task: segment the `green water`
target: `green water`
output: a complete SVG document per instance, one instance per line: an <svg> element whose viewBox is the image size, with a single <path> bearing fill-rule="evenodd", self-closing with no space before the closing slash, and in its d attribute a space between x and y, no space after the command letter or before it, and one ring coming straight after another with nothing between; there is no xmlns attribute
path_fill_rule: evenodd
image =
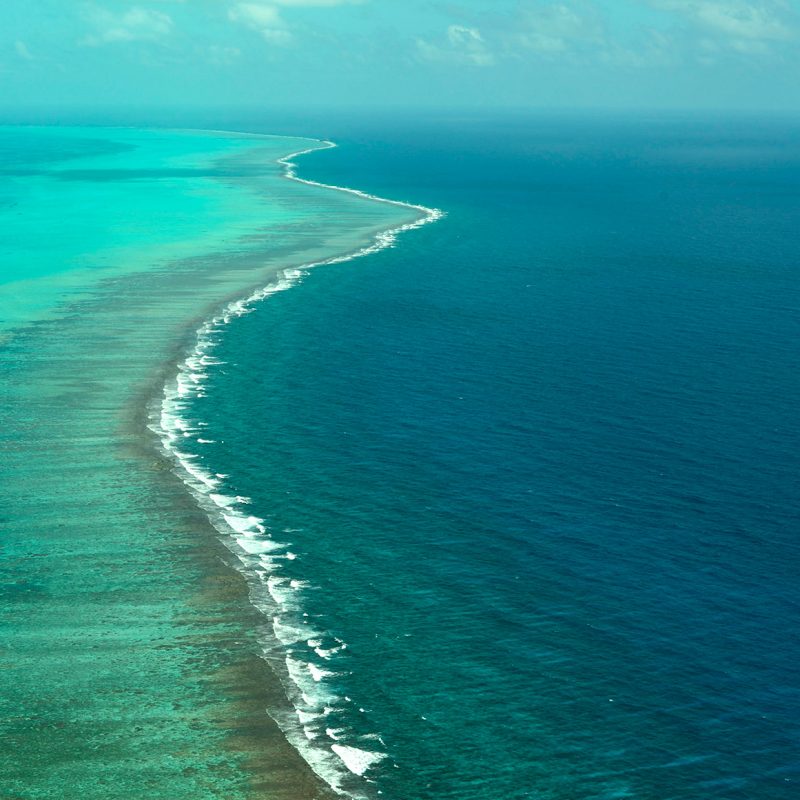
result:
<svg viewBox="0 0 800 800"><path fill-rule="evenodd" d="M0 603L0 798L306 798L326 796L327 790L285 740L263 709L287 702L259 654L257 639L264 622L249 604L245 584L229 564L230 557L158 449L147 427L147 406L190 343L194 328L223 303L269 282L278 270L351 252L370 243L378 232L416 219L417 211L286 179L277 158L315 145L300 139L132 130L15 128L0 131L0 335Z"/></svg>

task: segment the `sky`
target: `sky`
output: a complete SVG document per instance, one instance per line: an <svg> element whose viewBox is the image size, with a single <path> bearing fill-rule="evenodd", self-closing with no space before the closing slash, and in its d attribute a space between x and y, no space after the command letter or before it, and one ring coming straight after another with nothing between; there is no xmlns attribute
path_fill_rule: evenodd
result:
<svg viewBox="0 0 800 800"><path fill-rule="evenodd" d="M800 0L376 0L4 0L0 5L0 111L17 108L278 107L351 108L416 107L456 108L761 110L800 113Z"/></svg>

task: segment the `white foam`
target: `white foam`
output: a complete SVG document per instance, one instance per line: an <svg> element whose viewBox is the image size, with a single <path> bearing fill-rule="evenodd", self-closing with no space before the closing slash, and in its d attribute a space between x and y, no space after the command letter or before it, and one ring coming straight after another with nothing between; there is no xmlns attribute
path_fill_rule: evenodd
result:
<svg viewBox="0 0 800 800"><path fill-rule="evenodd" d="M296 713L301 724L306 725L319 719L323 716L318 713L313 713L304 711L301 709L296 709Z"/></svg>
<svg viewBox="0 0 800 800"><path fill-rule="evenodd" d="M309 641L308 645L313 648L316 653L325 660L329 660L338 653L347 648L346 644L337 639L342 644L326 649L321 646L321 642L316 642Z"/></svg>
<svg viewBox="0 0 800 800"><path fill-rule="evenodd" d="M211 489L216 488L219 484L219 480L213 477L200 468L195 467L189 463L189 460L185 458L179 458L181 465L189 475L190 475L206 487Z"/></svg>
<svg viewBox="0 0 800 800"><path fill-rule="evenodd" d="M318 683L327 677L331 677L336 675L336 673L319 668L314 664L309 662L307 666L310 673L314 681Z"/></svg>
<svg viewBox="0 0 800 800"><path fill-rule="evenodd" d="M359 776L363 775L368 769L387 756L383 753L363 750L355 747L337 744L333 744L330 749L336 753L350 771Z"/></svg>
<svg viewBox="0 0 800 800"><path fill-rule="evenodd" d="M223 517L229 526L238 533L253 532L264 533L265 529L263 525L264 520L257 517L251 516L233 515L223 514Z"/></svg>
<svg viewBox="0 0 800 800"><path fill-rule="evenodd" d="M307 684L305 672L306 672L304 663L294 658L287 654L285 658L286 667L290 678L295 685L300 691L306 705L312 706L317 705L314 697L306 692Z"/></svg>
<svg viewBox="0 0 800 800"><path fill-rule="evenodd" d="M308 626L299 626L283 623L278 616L273 617L273 618L273 629L278 639L285 645L295 644L302 641L305 641L311 632Z"/></svg>
<svg viewBox="0 0 800 800"><path fill-rule="evenodd" d="M331 689L322 682L316 681L312 678L306 662L287 654L285 658L286 669L292 684L299 692L299 697L306 709L320 710L335 703L339 698Z"/></svg>
<svg viewBox="0 0 800 800"><path fill-rule="evenodd" d="M259 563L270 573L276 570L281 561L281 557L273 555L268 555L263 553L259 555ZM263 574L262 579L263 581Z"/></svg>
<svg viewBox="0 0 800 800"><path fill-rule="evenodd" d="M286 605L293 597L293 592L287 579L279 577L271 574L268 579L267 586L269 593L277 604L282 605Z"/></svg>
<svg viewBox="0 0 800 800"><path fill-rule="evenodd" d="M319 263L334 263L348 260L393 246L396 241L398 234L441 219L444 215L443 211L417 204L380 197L360 190L299 178L296 173L296 165L292 159L321 149L337 147L334 142L326 140L319 143L322 147L318 146L302 150L278 160L286 168L286 177L304 184L326 188L350 194L381 203L409 208L421 212L424 216L417 220L376 234L374 244L364 248L350 255L324 261Z"/></svg>
<svg viewBox="0 0 800 800"><path fill-rule="evenodd" d="M238 498L230 496L214 493L210 493L209 497L219 508L227 508L235 504Z"/></svg>
<svg viewBox="0 0 800 800"><path fill-rule="evenodd" d="M261 587L266 586L269 596L288 618L273 617L273 633L279 645L271 641L261 642L265 657L270 658L276 646L296 649L301 641L326 662L348 646L337 638L337 645L323 647L325 637L306 625L291 624L291 615L309 618L298 605L302 589L309 585L304 581L276 575L299 558L288 546L266 537L265 520L238 512L236 506L251 501L220 488L229 476L205 470L197 455L180 452L175 443L191 439L203 445L215 442L205 431L201 439L197 431L208 428L208 423L188 420L184 412L191 398L205 396L208 368L225 363L211 355L224 328L234 319L253 312L255 304L296 285L311 267L348 261L395 245L398 235L443 217L440 210L383 198L353 189L297 178L295 158L318 149L337 146L327 140L280 159L286 178L300 183L352 194L366 199L416 210L422 215L417 220L377 234L370 243L349 254L280 271L270 284L228 305L198 328L194 347L180 365L174 378L165 385L158 412L151 417L150 428L160 436L165 451L170 455L183 479L241 564L240 568L251 583L251 602L267 616L274 610ZM286 653L287 691L298 712L293 721L278 714L272 716L314 771L336 791L356 799L362 796L345 777L350 773L361 776L385 754L336 743L329 748L315 742L321 733L312 726L317 719L332 712L343 699L327 688L325 679L336 674ZM344 728L327 728L325 734L334 741L347 732ZM300 530L286 528L287 535Z"/></svg>
<svg viewBox="0 0 800 800"><path fill-rule="evenodd" d="M302 727L288 725L286 718L271 712L272 717L284 732L288 741L298 750L314 772L334 790L337 794L357 800L367 800L367 795L355 791L349 787L346 789L343 784L349 774L342 766L342 762L326 747L321 746L308 740Z"/></svg>
<svg viewBox="0 0 800 800"><path fill-rule="evenodd" d="M247 553L251 555L259 555L270 552L274 550L283 548L285 545L269 539L257 539L250 537L241 536L236 538L237 544Z"/></svg>

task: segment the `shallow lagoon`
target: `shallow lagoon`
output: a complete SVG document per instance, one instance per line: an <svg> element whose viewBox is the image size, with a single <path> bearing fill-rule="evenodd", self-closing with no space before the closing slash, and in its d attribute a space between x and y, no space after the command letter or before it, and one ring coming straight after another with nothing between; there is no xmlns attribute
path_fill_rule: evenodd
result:
<svg viewBox="0 0 800 800"><path fill-rule="evenodd" d="M270 282L278 270L343 255L369 245L378 232L418 219L421 212L286 179L278 158L319 144L301 139L114 129L17 129L0 132L5 164L0 181L3 262L0 313L5 335L0 354L0 447L2 451L2 684L0 783L9 796L106 798L112 796L172 798L319 797L327 791L264 711L288 703L259 654L258 636L262 625L226 552L147 429L146 408L191 340L195 327L223 303Z"/></svg>

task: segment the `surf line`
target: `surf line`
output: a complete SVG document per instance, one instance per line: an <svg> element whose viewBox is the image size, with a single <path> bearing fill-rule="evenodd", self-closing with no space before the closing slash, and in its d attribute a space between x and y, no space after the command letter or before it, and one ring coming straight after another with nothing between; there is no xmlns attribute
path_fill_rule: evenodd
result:
<svg viewBox="0 0 800 800"><path fill-rule="evenodd" d="M329 149L339 147L336 143L330 140L318 140L318 146L308 148L283 157L276 161L285 168L285 178L305 184L352 194L362 198L377 202L409 208L422 212L425 216L418 220L389 230L377 236L375 245L345 257L319 262L323 264L346 260L366 254L393 244L400 233L404 232L441 219L445 215L442 210L408 202L389 199L368 193L361 190L319 182L299 177L296 172L297 165L292 159L320 150ZM381 237L387 235L391 237L388 244L375 247L382 241Z"/></svg>
<svg viewBox="0 0 800 800"><path fill-rule="evenodd" d="M187 419L186 411L191 399L204 396L210 368L223 363L212 355L226 326L233 320L252 312L257 304L274 294L297 285L311 268L353 260L394 246L400 234L441 219L445 213L439 209L380 197L360 190L299 178L295 159L312 152L338 146L330 140L317 140L316 145L277 159L287 179L312 186L351 194L367 200L413 209L422 215L417 219L375 234L371 243L351 253L280 270L273 281L240 300L230 302L195 331L194 345L164 386L160 400L152 405L149 428L158 436L166 456L235 559L236 568L247 580L250 601L272 625L273 637L261 636L261 655L280 679L295 714L268 711L286 737L317 775L336 792L358 800L366 797L358 788L359 778L372 782L366 773L389 755L373 748L354 746L383 741L377 733L349 738L340 718L354 701L335 693L326 680L337 675L330 660L347 649L347 644L333 635L312 629L303 613L302 594L308 583L280 574L297 559L290 543L276 540L263 519L248 513L249 498L236 495L225 486L227 476L203 467L197 455L184 451L183 442L213 443L207 423Z"/></svg>

